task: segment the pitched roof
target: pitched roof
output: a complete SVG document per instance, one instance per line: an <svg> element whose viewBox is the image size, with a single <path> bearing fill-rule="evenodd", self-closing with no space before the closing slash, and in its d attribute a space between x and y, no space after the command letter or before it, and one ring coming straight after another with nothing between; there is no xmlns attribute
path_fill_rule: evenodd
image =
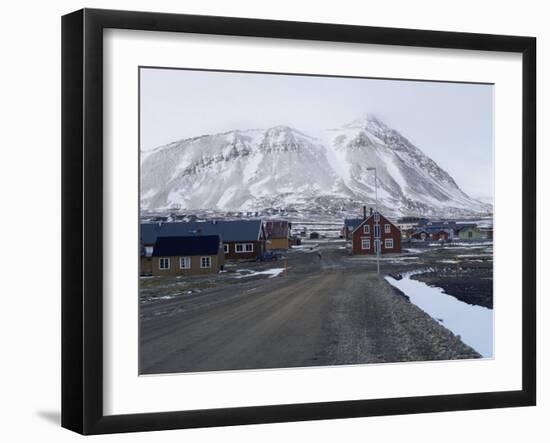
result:
<svg viewBox="0 0 550 443"><path fill-rule="evenodd" d="M288 221L267 221L265 224L266 235L268 239L273 238L288 238L289 234L289 225Z"/></svg>
<svg viewBox="0 0 550 443"><path fill-rule="evenodd" d="M157 237L178 236L192 236L219 235L222 241L249 241L258 240L260 237L262 222L261 220L232 220L228 221L192 222L156 223L147 223L141 224L140 237L143 244L154 244Z"/></svg>
<svg viewBox="0 0 550 443"><path fill-rule="evenodd" d="M157 237L153 251L153 256L157 257L160 256L182 256L207 255L213 255L217 254L220 248L220 238L216 235L210 235L206 236L196 236L174 237Z"/></svg>
<svg viewBox="0 0 550 443"><path fill-rule="evenodd" d="M401 231L395 224L386 217L380 213L378 212L373 212L373 214L369 215L365 220L361 219L361 222L353 229L353 233L354 232L361 226L366 222L372 218L377 214L379 215L381 219L380 221L384 220L384 223L388 223L395 227L398 231Z"/></svg>
<svg viewBox="0 0 550 443"><path fill-rule="evenodd" d="M466 224L466 223L464 224L460 224L458 225L454 228L456 233L464 229L469 229L467 228L473 229L477 228L477 224L473 223Z"/></svg>
<svg viewBox="0 0 550 443"><path fill-rule="evenodd" d="M344 219L344 225L349 229L354 230L359 224L363 222L364 219L362 218L354 218L352 219Z"/></svg>

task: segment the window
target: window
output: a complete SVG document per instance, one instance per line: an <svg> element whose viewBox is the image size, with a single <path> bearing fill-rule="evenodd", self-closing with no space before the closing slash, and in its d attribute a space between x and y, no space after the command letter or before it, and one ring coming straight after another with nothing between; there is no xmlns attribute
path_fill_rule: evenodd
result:
<svg viewBox="0 0 550 443"><path fill-rule="evenodd" d="M375 224L374 228L374 232L375 238L380 238L380 226L379 224Z"/></svg>
<svg viewBox="0 0 550 443"><path fill-rule="evenodd" d="M239 253L248 252L252 252L254 251L254 247L253 243L239 243L235 245L235 252Z"/></svg>
<svg viewBox="0 0 550 443"><path fill-rule="evenodd" d="M385 239L385 248L388 249L393 249L394 246L393 239Z"/></svg>
<svg viewBox="0 0 550 443"><path fill-rule="evenodd" d="M208 257L201 257L201 268L211 268L211 257L207 256Z"/></svg>
<svg viewBox="0 0 550 443"><path fill-rule="evenodd" d="M225 254L229 253L229 244L225 243L223 245L224 252Z"/></svg>
<svg viewBox="0 0 550 443"><path fill-rule="evenodd" d="M473 232L472 231L468 231L468 238L472 238L473 236Z"/></svg>
<svg viewBox="0 0 550 443"><path fill-rule="evenodd" d="M361 241L361 249L366 250L366 249L370 249L370 239L368 238L362 238Z"/></svg>
<svg viewBox="0 0 550 443"><path fill-rule="evenodd" d="M162 270L166 270L170 269L170 259L168 258L159 258L159 269Z"/></svg>
<svg viewBox="0 0 550 443"><path fill-rule="evenodd" d="M391 228L390 224L385 224L384 227L384 232L387 233L391 233Z"/></svg>
<svg viewBox="0 0 550 443"><path fill-rule="evenodd" d="M191 258L189 257L180 257L180 269L190 269L191 267Z"/></svg>
<svg viewBox="0 0 550 443"><path fill-rule="evenodd" d="M366 224L363 226L363 230L364 234L370 234L370 225L368 224Z"/></svg>

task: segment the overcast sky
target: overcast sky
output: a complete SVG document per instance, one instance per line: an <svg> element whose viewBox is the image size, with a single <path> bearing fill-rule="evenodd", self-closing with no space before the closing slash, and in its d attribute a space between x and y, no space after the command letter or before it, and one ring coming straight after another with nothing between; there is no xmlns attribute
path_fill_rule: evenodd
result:
<svg viewBox="0 0 550 443"><path fill-rule="evenodd" d="M184 138L236 129L265 128L282 124L290 126L314 136L324 130L345 124L368 112L376 115L389 126L397 130L452 175L463 190L473 197L492 197L493 157L493 86L487 85L391 80L339 78L198 71L141 68L140 98L141 102L141 150L148 150Z"/></svg>

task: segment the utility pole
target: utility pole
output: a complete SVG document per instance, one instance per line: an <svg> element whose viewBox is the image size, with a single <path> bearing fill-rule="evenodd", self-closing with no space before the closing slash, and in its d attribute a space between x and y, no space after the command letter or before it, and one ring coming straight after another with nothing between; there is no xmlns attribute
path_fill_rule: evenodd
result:
<svg viewBox="0 0 550 443"><path fill-rule="evenodd" d="M377 260L377 274L380 275L380 255L381 241L380 220L380 216L378 210L377 182L377 171L376 167L368 167L367 170L370 171L374 171L375 181L375 203L374 226L374 230L375 244Z"/></svg>

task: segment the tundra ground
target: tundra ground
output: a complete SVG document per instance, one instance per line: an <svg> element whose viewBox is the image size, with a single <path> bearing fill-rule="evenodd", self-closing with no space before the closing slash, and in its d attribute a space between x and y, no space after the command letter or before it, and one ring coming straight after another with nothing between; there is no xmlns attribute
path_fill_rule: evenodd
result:
<svg viewBox="0 0 550 443"><path fill-rule="evenodd" d="M226 265L227 272L211 276L173 278L141 278L140 293L140 373L145 374L315 366L479 358L479 354L427 314L409 302L407 298L383 279L384 275L426 268L425 279L445 275L446 280L467 278L470 289L463 293L484 292L483 305L489 300L487 281L491 281L490 302L492 306L492 264L490 245L460 245L441 248L436 245L412 246L402 254L382 257L380 277L376 271L376 258L351 256L347 242L334 240L322 240L317 242L306 242L302 247L290 250L280 260L267 263L242 262Z"/></svg>

